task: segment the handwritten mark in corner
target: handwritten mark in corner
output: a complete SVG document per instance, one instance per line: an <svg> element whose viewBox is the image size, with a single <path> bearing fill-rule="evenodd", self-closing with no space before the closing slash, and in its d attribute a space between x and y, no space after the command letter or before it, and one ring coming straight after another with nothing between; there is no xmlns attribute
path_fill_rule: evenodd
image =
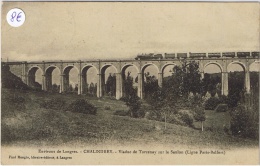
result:
<svg viewBox="0 0 260 166"><path fill-rule="evenodd" d="M8 22L10 26L17 27L22 26L25 21L25 13L23 12L24 11L18 8L14 8L10 10L8 11L10 12L8 12L6 17L7 21Z"/></svg>

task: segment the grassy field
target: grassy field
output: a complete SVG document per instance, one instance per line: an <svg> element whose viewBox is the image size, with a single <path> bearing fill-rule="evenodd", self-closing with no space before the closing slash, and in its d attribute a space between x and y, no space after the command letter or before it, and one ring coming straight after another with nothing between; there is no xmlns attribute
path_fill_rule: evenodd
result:
<svg viewBox="0 0 260 166"><path fill-rule="evenodd" d="M219 113L212 111L206 111L205 132L199 131L200 123L194 122L195 128L186 127L173 124L167 124L167 129L164 131L164 123L156 121L144 119L137 119L113 115L116 110L128 110L123 101L112 100L108 98L99 99L82 95L70 94L54 94L43 92L22 91L14 90L2 89L1 110L2 119L1 123L2 127L2 144L14 146L16 145L23 146L60 146L58 145L69 146L100 145L120 145L127 146L143 144L144 145L158 144L166 146L171 145L183 147L216 148L222 148L229 149L245 147L258 147L258 141L247 139L237 138L225 133L223 129L223 125L228 125L230 116L228 112L223 113ZM87 99L98 108L97 115L90 115L79 113L75 113L68 111L45 109L39 106L43 101L55 99L56 97L64 100L69 103L76 99L82 98ZM25 98L25 107L23 108L19 105L13 104L12 99L18 96Z"/></svg>

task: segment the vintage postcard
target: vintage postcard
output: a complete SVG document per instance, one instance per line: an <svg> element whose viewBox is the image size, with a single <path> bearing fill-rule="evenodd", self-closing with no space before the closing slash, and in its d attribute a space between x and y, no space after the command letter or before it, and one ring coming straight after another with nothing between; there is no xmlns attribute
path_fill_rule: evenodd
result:
<svg viewBox="0 0 260 166"><path fill-rule="evenodd" d="M259 58L260 52L259 29L259 2L253 2L9 2L3 1L2 5L1 48L1 165L8 165L111 165L115 164L162 165L204 164L211 165L245 164L250 165L259 164Z"/></svg>

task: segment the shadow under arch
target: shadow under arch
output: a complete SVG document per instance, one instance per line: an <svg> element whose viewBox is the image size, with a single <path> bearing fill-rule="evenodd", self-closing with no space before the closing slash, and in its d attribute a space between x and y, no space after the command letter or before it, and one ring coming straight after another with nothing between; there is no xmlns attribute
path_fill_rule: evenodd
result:
<svg viewBox="0 0 260 166"><path fill-rule="evenodd" d="M95 95L96 97L97 93L97 84L95 85L91 85L93 84L88 85L88 74L87 74L89 70L94 69L96 74L92 75L94 78L94 75L97 79L98 75L98 69L93 65L86 65L82 68L81 72L82 76L81 83L81 90L82 94L84 94L88 93L94 96Z"/></svg>
<svg viewBox="0 0 260 166"><path fill-rule="evenodd" d="M29 68L28 73L28 86L36 89L42 90L43 88L42 82L43 84L42 76L44 75L44 71L38 66L31 66L33 67ZM41 83L37 82L36 81L36 72L39 70L41 73Z"/></svg>
<svg viewBox="0 0 260 166"><path fill-rule="evenodd" d="M106 64L101 67L100 71L101 79L100 77L101 83L100 81L101 85L101 96L104 96L105 94L105 92L107 92L109 96L120 96L116 93L120 93L116 90L117 83L116 80L116 76L115 76L117 72L118 74L118 69L112 64ZM111 88L110 85L106 85L106 71L109 67L113 68L115 72L114 74L115 74L115 75L110 75L109 75L107 79L111 78L110 77L110 76L113 77L112 80L113 83L111 83Z"/></svg>
<svg viewBox="0 0 260 166"><path fill-rule="evenodd" d="M258 62L254 62L249 65L250 81L250 91L252 94L252 96L257 95L257 97L255 97L256 99L259 98L259 84L260 78L259 80L260 76L260 63Z"/></svg>
<svg viewBox="0 0 260 166"><path fill-rule="evenodd" d="M202 80L205 88L203 88L202 94L205 95L208 93L213 97L217 94L219 96L223 94L223 79L222 75L223 71L223 68L219 63L215 62L208 62L208 63L204 65L203 70L203 78Z"/></svg>
<svg viewBox="0 0 260 166"><path fill-rule="evenodd" d="M166 76L165 75L165 71L167 67L171 66L175 67L173 66L177 66L177 64L173 63L168 63L164 65L163 65L161 69L162 77ZM172 67L172 69L173 69L173 68Z"/></svg>
<svg viewBox="0 0 260 166"><path fill-rule="evenodd" d="M62 79L63 77L63 81L62 90L60 91L64 92L68 92L70 89L69 90L70 86L70 74L69 74L72 69L75 68L77 72L77 76L76 77L78 81L78 78L79 70L76 66L72 65L70 65L66 66L63 70Z"/></svg>
<svg viewBox="0 0 260 166"><path fill-rule="evenodd" d="M160 71L157 65L156 65L152 63L148 63L146 64L141 67L141 70L142 74L143 74L146 68L150 66L154 66L157 70L157 74L161 72Z"/></svg>
<svg viewBox="0 0 260 166"><path fill-rule="evenodd" d="M146 97L150 95L149 94L153 93L153 92L159 85L159 73L161 74L159 69L158 66L152 63L148 63L144 65L143 65L141 69L141 76L140 80L138 77L138 81L139 81L143 82L138 86L141 86L141 90L140 90L142 95L140 95L142 99L144 98L148 98ZM147 73L145 73L145 69L146 70L148 69ZM151 67L149 70L148 67ZM156 70L153 70L154 69Z"/></svg>
<svg viewBox="0 0 260 166"><path fill-rule="evenodd" d="M137 94L138 86L136 88L135 83L137 77L138 79L138 73L140 72L137 66L133 64L125 64L121 69L122 85L121 90L121 94L122 92L121 96L124 97L128 94L129 94L131 90L129 86L133 86L133 89L137 91L136 92ZM131 68L132 67L136 72L137 73L133 73L135 74L131 76L131 74L133 71L129 73L127 73L127 76L126 74L126 70ZM130 74L130 77L132 77L133 81L132 79L132 85L130 85L130 82L126 82L127 80L128 74Z"/></svg>
<svg viewBox="0 0 260 166"><path fill-rule="evenodd" d="M244 63L238 61L234 61L234 62L229 63L227 67L227 76L228 92L229 96L232 96L233 100L233 106L236 106L238 102L242 100L243 102L243 95L247 90L248 82L246 81L247 79L246 73L247 69Z"/></svg>
<svg viewBox="0 0 260 166"><path fill-rule="evenodd" d="M45 76L46 86L46 90L48 91L53 90L52 83L53 85L53 72L56 68L57 69L59 73L59 78L61 74L61 72L60 68L54 65L50 66L48 66L45 71Z"/></svg>

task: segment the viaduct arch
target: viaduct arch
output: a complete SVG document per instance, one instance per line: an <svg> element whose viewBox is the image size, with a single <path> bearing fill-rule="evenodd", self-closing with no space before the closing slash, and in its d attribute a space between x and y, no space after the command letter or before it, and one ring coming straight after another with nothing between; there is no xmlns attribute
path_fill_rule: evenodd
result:
<svg viewBox="0 0 260 166"><path fill-rule="evenodd" d="M101 97L104 95L105 73L106 69L110 67L114 68L116 79L116 99L120 99L124 94L124 89L123 85L125 77L125 70L131 66L135 68L138 74L138 96L143 99L143 87L144 69L148 66L155 66L158 74L158 85L162 86L163 77L164 69L168 66L172 65L172 66L181 64L180 60L181 58L176 58L169 59L165 59L125 60L100 60L78 61L54 61L44 62L46 61L38 62L5 62L12 70L12 66L20 67L20 70L15 73L16 75L20 76L27 85L32 86L32 82L35 81L35 74L38 69L42 72L42 90L47 91L50 87L52 83L52 74L53 70L57 68L60 73L60 93L66 92L68 87L69 79L69 71L73 68L77 69L78 75L78 94L82 94L85 93L84 87L85 87L87 79L86 73L90 68L94 68L97 74L97 97ZM245 74L245 87L247 92L250 93L250 74L249 67L254 63L259 65L259 61L258 56L251 56L252 54L250 52L250 56L242 57L223 57L221 52L221 57L192 57L194 58L187 57L185 61L195 61L199 63L199 68L203 79L204 71L206 67L212 64L216 65L220 68L221 72L221 85L222 83L221 93L224 95L228 95L228 72L230 64L238 64L242 66L244 70Z"/></svg>

